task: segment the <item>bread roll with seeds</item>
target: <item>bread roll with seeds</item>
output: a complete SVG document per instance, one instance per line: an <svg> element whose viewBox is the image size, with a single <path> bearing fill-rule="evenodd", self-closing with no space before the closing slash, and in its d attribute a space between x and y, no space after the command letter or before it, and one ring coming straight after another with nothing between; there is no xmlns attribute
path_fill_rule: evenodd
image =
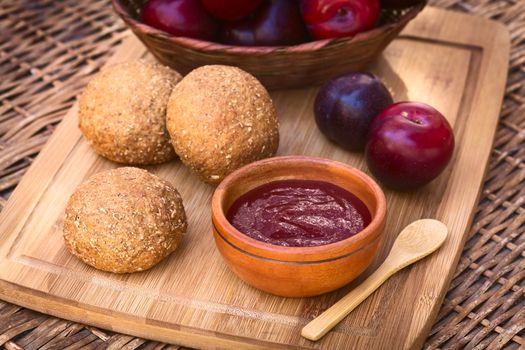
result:
<svg viewBox="0 0 525 350"><path fill-rule="evenodd" d="M254 76L236 67L212 65L198 68L191 72L176 85L169 99L167 110L167 127L176 152L184 163L205 182L217 184L228 174L238 168L254 161L272 156L276 153L279 142L278 122L272 101L267 91Z"/></svg>
<svg viewBox="0 0 525 350"><path fill-rule="evenodd" d="M140 165L161 163L173 159L176 155L171 144L165 125L167 101L174 86L181 78L180 74L160 64L141 61L132 61L108 67L100 72L90 81L80 99L79 104L79 127L96 152L102 156L119 163Z"/></svg>
<svg viewBox="0 0 525 350"><path fill-rule="evenodd" d="M85 263L101 270L117 273L126 273L146 270L155 265L176 249L179 245L187 227L185 212L180 194L171 184L144 170L131 167L124 167L95 174L79 187L70 198L65 211L64 230L64 240L67 248Z"/></svg>

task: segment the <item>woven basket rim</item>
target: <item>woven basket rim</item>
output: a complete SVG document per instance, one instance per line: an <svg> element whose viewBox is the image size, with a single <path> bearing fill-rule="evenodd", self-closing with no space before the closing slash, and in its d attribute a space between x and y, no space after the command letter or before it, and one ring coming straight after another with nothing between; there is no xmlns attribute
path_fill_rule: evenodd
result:
<svg viewBox="0 0 525 350"><path fill-rule="evenodd" d="M190 49L208 52L213 52L230 53L244 55L262 55L274 52L313 52L328 46L361 42L380 36L381 34L388 33L401 26L404 26L418 14L427 5L427 0L422 0L420 3L408 8L407 12L400 16L398 20L383 25L364 32L359 33L351 37L318 40L289 46L237 46L186 37L175 36L150 26L134 18L125 8L121 0L111 0L115 12L121 17L128 27L134 31L138 31L160 40L167 41L174 45L182 46Z"/></svg>

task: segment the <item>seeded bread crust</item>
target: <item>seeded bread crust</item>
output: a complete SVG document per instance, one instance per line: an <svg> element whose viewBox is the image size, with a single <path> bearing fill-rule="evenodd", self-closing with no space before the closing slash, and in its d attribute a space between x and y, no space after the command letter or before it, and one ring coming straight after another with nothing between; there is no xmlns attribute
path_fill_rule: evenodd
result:
<svg viewBox="0 0 525 350"><path fill-rule="evenodd" d="M166 257L178 247L187 228L186 216L180 194L171 184L144 170L130 167L124 167L95 174L79 187L70 198L65 211L64 232L65 245L71 252L87 264L101 270L117 273L126 273L146 270L152 267Z"/></svg>
<svg viewBox="0 0 525 350"><path fill-rule="evenodd" d="M207 183L216 184L235 169L252 162L275 155L279 144L279 125L271 98L266 90L255 77L236 67L213 65L195 69L176 85L169 99L167 110L167 126L174 147L182 162Z"/></svg>
<svg viewBox="0 0 525 350"><path fill-rule="evenodd" d="M106 68L95 76L88 84L80 98L79 105L79 125L80 129L95 151L102 156L119 163L143 165L163 163L176 157L166 127L166 106L172 89L182 77L176 72L160 64L141 61L131 61Z"/></svg>

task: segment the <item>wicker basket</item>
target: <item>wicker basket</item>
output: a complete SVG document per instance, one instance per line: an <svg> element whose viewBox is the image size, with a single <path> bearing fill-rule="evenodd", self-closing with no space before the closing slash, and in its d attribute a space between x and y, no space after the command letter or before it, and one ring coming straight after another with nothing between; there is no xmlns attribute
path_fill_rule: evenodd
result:
<svg viewBox="0 0 525 350"><path fill-rule="evenodd" d="M253 74L269 89L299 87L321 83L334 76L347 72L361 69L383 50L399 33L409 21L415 17L426 5L426 0L422 0L421 4L402 10L383 10L378 27L350 38L321 40L293 46L279 47L251 47L231 46L183 37L176 37L141 23L141 9L146 0L112 0L114 9L155 57L161 62L184 74L199 66L210 64L220 64L237 66Z"/></svg>

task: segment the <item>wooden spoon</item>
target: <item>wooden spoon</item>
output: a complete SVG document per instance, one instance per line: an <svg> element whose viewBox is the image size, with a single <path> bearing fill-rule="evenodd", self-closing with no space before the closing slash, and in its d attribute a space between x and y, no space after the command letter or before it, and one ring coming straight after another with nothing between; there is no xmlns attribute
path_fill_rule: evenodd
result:
<svg viewBox="0 0 525 350"><path fill-rule="evenodd" d="M419 260L433 252L442 245L447 235L448 229L442 222L431 219L423 219L414 222L404 228L395 241L389 254L381 266L374 272L362 283L355 288L339 301L320 315L310 322L303 328L301 333L303 337L315 341L320 339L381 285L384 282L391 276L405 267Z"/></svg>

